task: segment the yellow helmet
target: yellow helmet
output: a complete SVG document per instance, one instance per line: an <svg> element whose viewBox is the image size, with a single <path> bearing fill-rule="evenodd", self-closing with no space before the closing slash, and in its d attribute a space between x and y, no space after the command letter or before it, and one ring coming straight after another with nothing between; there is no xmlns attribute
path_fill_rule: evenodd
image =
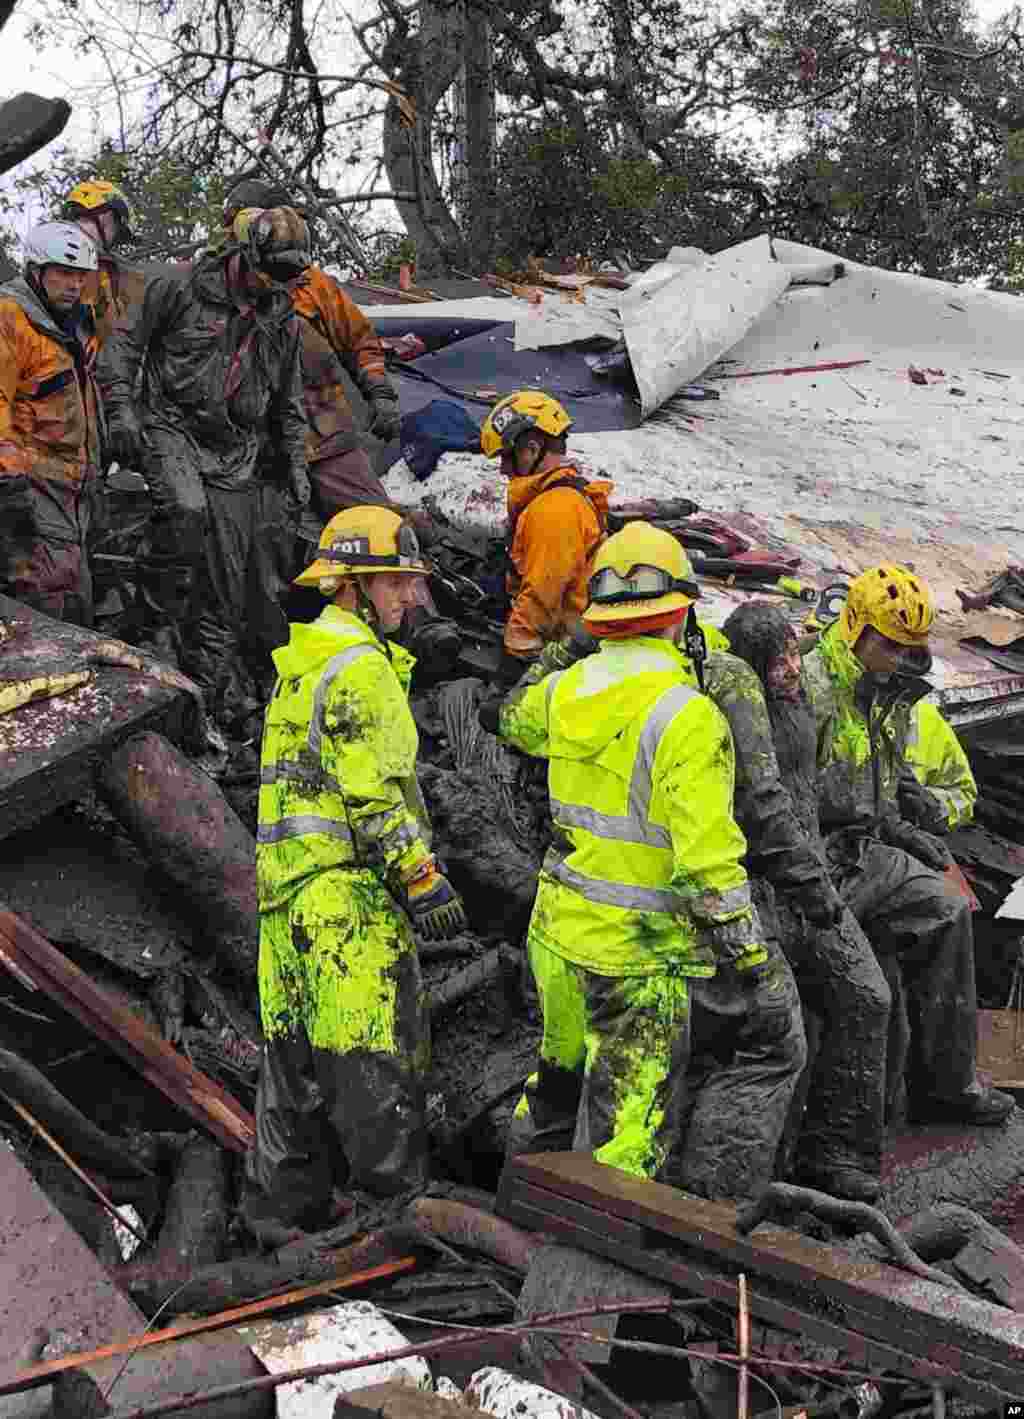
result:
<svg viewBox="0 0 1024 1419"><path fill-rule="evenodd" d="M683 546L669 533L646 522L631 522L604 542L595 557L588 585L590 603L583 615L584 622L602 622L637 619L689 607L701 594Z"/></svg>
<svg viewBox="0 0 1024 1419"><path fill-rule="evenodd" d="M384 507L365 505L347 509L335 515L322 530L317 559L295 579L295 585L318 586L324 578L338 583L347 576L392 572L427 574L430 568L423 562L415 530L397 513ZM333 595L337 588L335 584L328 590L322 587L326 594Z"/></svg>
<svg viewBox="0 0 1024 1419"><path fill-rule="evenodd" d="M481 432L481 450L487 457L495 457L503 450L510 451L521 436L534 428L556 439L572 427L572 419L558 401L540 389L524 389L506 396L495 404L484 422Z"/></svg>
<svg viewBox="0 0 1024 1419"><path fill-rule="evenodd" d="M872 627L889 640L908 647L918 647L925 644L934 616L931 594L926 584L912 572L898 565L882 565L863 573L852 581L838 622L840 635L852 650L864 629Z"/></svg>
<svg viewBox="0 0 1024 1419"><path fill-rule="evenodd" d="M107 211L113 211L119 220L118 236L130 240L134 240L133 227L135 219L129 202L123 191L113 183L99 178L78 182L65 197L64 210L65 216L73 218L84 213L95 217Z"/></svg>

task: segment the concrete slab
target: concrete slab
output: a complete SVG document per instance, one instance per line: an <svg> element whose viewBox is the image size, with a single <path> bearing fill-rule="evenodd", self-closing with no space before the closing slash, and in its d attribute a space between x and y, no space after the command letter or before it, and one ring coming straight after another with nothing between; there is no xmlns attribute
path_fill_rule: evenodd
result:
<svg viewBox="0 0 1024 1419"><path fill-rule="evenodd" d="M0 1374L18 1370L39 1359L80 1350L88 1350L142 1333L147 1322L141 1312L114 1284L98 1260L36 1184L13 1151L5 1144L0 1145L0 1195L5 1199L0 1219ZM40 1413L48 1389L0 1398L0 1419L24 1419ZM41 1345L47 1345L45 1356L40 1356Z"/></svg>
<svg viewBox="0 0 1024 1419"><path fill-rule="evenodd" d="M174 739L181 735L188 697L137 671L101 665L89 666L89 653L102 638L80 628L55 621L9 598L0 595L0 623L6 633L0 643L0 681L93 668L93 681L55 699L32 702L0 718L0 838L36 823L62 805L82 796L91 787L94 768L121 740L144 729L156 729Z"/></svg>

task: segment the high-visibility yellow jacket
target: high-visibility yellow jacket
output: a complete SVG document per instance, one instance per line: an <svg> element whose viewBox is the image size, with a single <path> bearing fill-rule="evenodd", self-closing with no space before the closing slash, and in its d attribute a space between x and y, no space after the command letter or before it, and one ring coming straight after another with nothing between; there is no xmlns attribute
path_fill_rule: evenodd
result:
<svg viewBox="0 0 1024 1419"><path fill-rule="evenodd" d="M644 975L671 969L685 975L714 975L717 963L728 960L741 968L766 960L742 859L747 844L732 815L734 763L730 730L719 710L698 691L687 660L672 643L652 636L602 643L599 652L510 695L501 709L500 737L529 754L549 759L549 790L556 837L543 863L529 937L568 960L605 975Z"/></svg>
<svg viewBox="0 0 1024 1419"><path fill-rule="evenodd" d="M804 658L803 683L815 713L818 738L819 809L822 832L874 821L877 812L896 807L899 777L906 768L912 711L905 705L896 706L887 717L880 731L879 756L880 803L876 807L868 722L856 701L857 685L864 670L841 636L837 622L823 633L814 649Z"/></svg>
<svg viewBox="0 0 1024 1419"><path fill-rule="evenodd" d="M280 908L314 874L339 866L368 868L388 879L405 880L430 857L429 823L415 776L418 735L406 698L414 660L402 647L382 643L359 617L328 604L315 623L291 625L289 643L272 654L279 677L266 714L262 750L257 839L257 886L260 911Z"/></svg>
<svg viewBox="0 0 1024 1419"><path fill-rule="evenodd" d="M907 756L915 776L937 799L946 827L950 830L970 822L977 797L977 786L966 754L954 730L946 721L937 707L926 701L920 701L914 708L907 748Z"/></svg>

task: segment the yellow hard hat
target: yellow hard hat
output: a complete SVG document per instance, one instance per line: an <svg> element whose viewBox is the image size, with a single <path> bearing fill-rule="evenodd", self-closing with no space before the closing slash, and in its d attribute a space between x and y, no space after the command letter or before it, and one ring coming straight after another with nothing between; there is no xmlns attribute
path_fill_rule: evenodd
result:
<svg viewBox="0 0 1024 1419"><path fill-rule="evenodd" d="M930 591L925 582L908 569L891 564L873 568L854 579L850 585L845 604L839 616L839 633L852 650L864 629L871 626L889 640L908 647L918 647L925 644L934 618L934 610Z"/></svg>
<svg viewBox="0 0 1024 1419"><path fill-rule="evenodd" d="M689 607L701 594L683 546L669 533L646 522L631 522L604 542L595 557L588 585L590 603L583 615L584 622L631 620Z"/></svg>
<svg viewBox="0 0 1024 1419"><path fill-rule="evenodd" d="M349 508L335 515L322 530L317 559L295 579L295 585L318 586L323 578L340 579L348 576L392 572L427 575L429 568L422 560L415 530L395 512L383 507L368 505Z"/></svg>
<svg viewBox="0 0 1024 1419"><path fill-rule="evenodd" d="M72 217L83 212L95 217L106 211L113 211L119 220L119 234L129 240L133 239L134 215L126 195L115 183L101 179L92 179L77 183L66 196L64 204L65 215Z"/></svg>
<svg viewBox="0 0 1024 1419"><path fill-rule="evenodd" d="M506 396L495 404L484 422L481 432L481 450L487 457L497 456L502 450L511 450L522 435L535 428L544 433L556 438L568 431L573 422L566 410L557 400L539 389L524 389Z"/></svg>

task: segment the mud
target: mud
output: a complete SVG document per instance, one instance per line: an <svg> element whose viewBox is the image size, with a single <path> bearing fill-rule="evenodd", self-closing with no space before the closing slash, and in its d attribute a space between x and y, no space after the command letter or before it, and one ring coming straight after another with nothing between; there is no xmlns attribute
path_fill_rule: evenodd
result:
<svg viewBox="0 0 1024 1419"><path fill-rule="evenodd" d="M892 1135L883 1163L882 1208L892 1221L907 1219L941 1202L953 1202L968 1208L1020 1240L1024 1214L1024 1111L1014 1112L1005 1125L995 1128L961 1128L927 1127Z"/></svg>

